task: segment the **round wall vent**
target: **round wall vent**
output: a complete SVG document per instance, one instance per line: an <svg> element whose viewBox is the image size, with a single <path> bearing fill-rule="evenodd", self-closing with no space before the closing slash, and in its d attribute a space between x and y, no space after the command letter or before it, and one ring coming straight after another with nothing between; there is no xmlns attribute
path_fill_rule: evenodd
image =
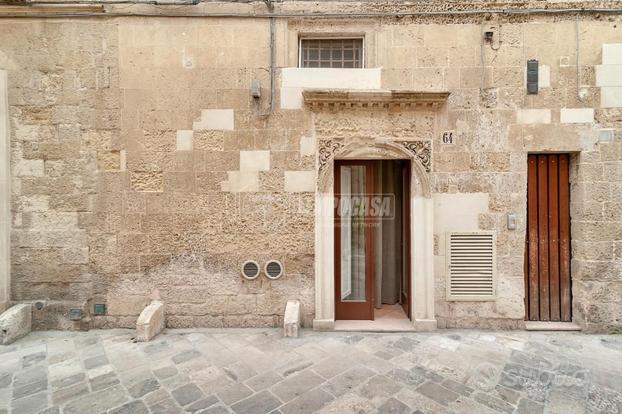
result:
<svg viewBox="0 0 622 414"><path fill-rule="evenodd" d="M253 280L257 278L259 276L260 272L260 267L259 265L256 261L250 260L243 262L242 269L242 275L245 279L249 280Z"/></svg>
<svg viewBox="0 0 622 414"><path fill-rule="evenodd" d="M280 278L282 275L283 271L283 267L281 263L277 260L271 260L266 263L265 268L265 273L267 277L274 280Z"/></svg>

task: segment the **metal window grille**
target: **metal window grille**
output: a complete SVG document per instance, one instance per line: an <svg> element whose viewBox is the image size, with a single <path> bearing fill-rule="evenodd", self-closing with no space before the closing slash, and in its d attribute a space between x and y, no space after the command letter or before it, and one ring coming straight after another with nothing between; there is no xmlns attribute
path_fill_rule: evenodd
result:
<svg viewBox="0 0 622 414"><path fill-rule="evenodd" d="M342 39L300 39L300 67L311 68L363 68L363 38L344 38Z"/></svg>

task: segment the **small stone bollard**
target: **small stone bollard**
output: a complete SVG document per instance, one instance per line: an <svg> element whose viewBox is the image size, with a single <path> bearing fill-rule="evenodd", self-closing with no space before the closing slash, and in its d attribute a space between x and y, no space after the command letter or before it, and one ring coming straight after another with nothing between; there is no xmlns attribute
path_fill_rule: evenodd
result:
<svg viewBox="0 0 622 414"><path fill-rule="evenodd" d="M300 301L296 300L292 300L287 302L284 318L284 337L298 337L301 323L301 314L302 314Z"/></svg>
<svg viewBox="0 0 622 414"><path fill-rule="evenodd" d="M31 304L19 304L13 306L0 315L0 345L8 345L31 332L32 316L32 308Z"/></svg>
<svg viewBox="0 0 622 414"><path fill-rule="evenodd" d="M136 340L139 342L148 342L161 332L165 326L164 304L160 301L154 300L142 311L137 321L137 328L136 326L137 333Z"/></svg>

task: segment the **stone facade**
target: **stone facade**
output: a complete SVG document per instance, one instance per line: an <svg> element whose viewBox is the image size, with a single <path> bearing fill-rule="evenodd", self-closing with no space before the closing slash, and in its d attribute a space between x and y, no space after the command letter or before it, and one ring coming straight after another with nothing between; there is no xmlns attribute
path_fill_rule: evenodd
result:
<svg viewBox="0 0 622 414"><path fill-rule="evenodd" d="M431 154L428 177L434 208L435 317L440 327L521 327L524 319L524 260L527 154L531 152L572 152L571 183L573 320L589 331L614 331L622 328L622 19L617 15L537 15L508 17L500 15L346 19L277 18L275 25L276 77L274 111L268 115L270 90L270 19L264 18L222 17L122 17L54 19L36 17L0 20L0 68L8 73L11 171L11 302L46 301L42 310L33 310L33 328L131 327L152 298L165 302L167 327L222 326L280 326L287 300L300 300L304 326L310 326L315 314L315 194L325 145L379 140L430 142ZM494 230L497 235L497 298L487 302L454 302L445 300L445 231ZM314 112L303 104L303 88L342 88L354 90L381 89L451 92L446 103L433 111L424 108L356 109ZM298 35L316 33L355 33L365 35L366 69L324 75L297 68ZM245 260L265 261L279 259L286 270L280 279L243 280L239 271ZM540 87L538 95L525 94L525 61L539 59ZM221 6L205 3L196 10L246 13L266 6L241 4ZM320 6L285 2L276 11L301 13ZM78 307L86 314L80 322L70 322L67 310ZM254 79L261 81L261 99L251 98L249 88ZM445 146L440 139L443 131L454 131L454 144ZM93 316L94 303L107 303L107 315ZM506 214L517 214L517 230L507 230ZM463 219L456 220L451 206L466 206ZM492 26L493 42L482 42L482 31ZM356 3L346 7L368 12L373 5ZM325 11L342 6L325 3Z"/></svg>

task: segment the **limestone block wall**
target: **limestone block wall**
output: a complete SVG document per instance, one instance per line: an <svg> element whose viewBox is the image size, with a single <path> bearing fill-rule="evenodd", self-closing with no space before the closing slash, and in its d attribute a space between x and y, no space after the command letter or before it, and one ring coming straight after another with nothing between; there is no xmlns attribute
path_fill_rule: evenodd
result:
<svg viewBox="0 0 622 414"><path fill-rule="evenodd" d="M133 326L140 311L155 297L166 302L167 326L278 326L288 299L301 300L306 327L314 316L314 200L320 140L420 139L432 143L431 181L435 208L436 315L440 327L521 327L524 315L523 256L525 229L527 153L545 151L572 152L573 318L589 330L619 330L622 284L620 170L622 163L622 112L619 45L622 41L622 26L617 16L603 22L589 16L581 20L535 16L528 19L495 21L498 45L481 44L483 20L385 19L322 20L282 19L277 20L275 110L269 117L269 23L267 19L215 18L152 18L124 17L82 20L25 19L0 21L0 69L7 70L11 147L11 302L46 300L46 307L33 313L35 327L70 328ZM346 86L340 79L305 76L296 68L299 34L318 33L364 33L366 45L366 70L347 77L351 89L408 89L451 92L448 103L438 111L348 111L314 114L301 104L301 88ZM458 230L451 205L465 206L466 219L458 224L473 230L493 230L497 232L498 298L489 302L452 302L445 299L444 233ZM246 260L280 259L286 272L280 280L242 280L239 267ZM538 95L525 94L525 62L533 57L539 60L541 81ZM254 100L248 91L254 78L262 83L262 99ZM83 308L85 319L71 323L66 314L71 307ZM519 228L507 231L506 214L517 214ZM107 303L107 315L91 315L94 303ZM443 130L455 133L452 146L440 142Z"/></svg>
<svg viewBox="0 0 622 414"><path fill-rule="evenodd" d="M444 117L439 117L439 130L454 132L454 144L444 145L439 134L433 137L433 172L431 176L435 195L436 312L440 327L520 327L525 314L523 269L525 232L527 152L572 152L571 190L573 319L589 330L620 329L621 262L616 247L622 231L618 208L621 198L619 189L621 101L618 96L622 73L619 69L621 31L618 22L570 21L547 22L534 21L520 24L499 23L496 28L500 41L498 49L480 42L482 28L478 25L422 25L396 24L382 27L376 40L385 57L378 64L383 67L383 87L428 90L446 89L451 93ZM488 302L452 302L445 299L445 231L495 230L497 235L497 298ZM540 88L537 95L527 95L525 89L525 68L527 59L539 59ZM518 215L518 229L507 230L507 213ZM467 212L459 213L445 208L447 202Z"/></svg>
<svg viewBox="0 0 622 414"><path fill-rule="evenodd" d="M575 167L571 173L572 183L571 188L572 248L573 294L575 299L573 309L578 321L589 330L600 330L607 329L611 332L620 332L621 308L622 246L620 240L622 233L622 144L621 138L622 114L622 97L619 93L622 87L622 42L604 43L595 65L595 85L600 88L600 108L594 110L594 122L599 128L598 143L588 150L579 152L575 158ZM582 137L585 141L596 139L587 132ZM589 115L578 113L582 120Z"/></svg>
<svg viewBox="0 0 622 414"><path fill-rule="evenodd" d="M297 185L304 171L313 171L314 157L302 142L308 118L305 114L256 116L266 108L254 106L247 89L251 79L259 79L266 85L267 52L248 42L261 43L268 35L266 22L258 21L255 29L248 22L198 21L163 21L156 29L150 21L74 23L43 21L1 23L2 67L8 70L11 130L12 208L12 302L44 300L45 308L34 312L36 328L82 328L92 326L134 326L136 317L152 296L166 300L169 326L278 326L288 297L300 299L308 316L313 314L312 242L313 226L313 187ZM280 259L287 272L277 283L263 277L251 282L242 282L239 265L248 258L263 263L269 259ZM76 323L68 321L69 308L82 308L86 318ZM92 313L94 303L106 303L108 315L95 317Z"/></svg>
<svg viewBox="0 0 622 414"><path fill-rule="evenodd" d="M277 112L269 117L261 114L267 111L265 100L258 103L248 94L251 81L258 78L267 94L269 54L268 45L269 28L266 20L239 20L197 19L138 21L129 19L119 25L119 50L121 109L121 137L125 152L125 171L111 172L119 184L113 190L124 197L108 214L120 210L122 223L117 227L107 230L116 242L109 284L101 300L109 302L109 317L97 319L104 325L131 324L134 316L150 296L157 296L166 303L168 326L278 326L281 322L287 299L300 299L308 321L313 316L313 187L302 185L304 170L313 173L314 155L304 150L304 138L310 124L308 115L301 111L288 114ZM262 265L269 259L281 260L286 274L274 282L263 276L251 281L244 280L239 273L245 260L255 260Z"/></svg>
<svg viewBox="0 0 622 414"><path fill-rule="evenodd" d="M616 63L622 32L617 22L534 21L520 24L501 22L494 29L501 46L482 44L482 26L477 24L440 24L386 23L378 27L361 23L292 23L290 29L299 33L362 32L373 49L366 61L367 67L382 67L382 88L451 92L448 104L438 116L429 113L429 123L422 119L422 114L352 113L346 112L316 115L315 130L317 140L352 141L375 138L432 140L433 148L431 180L435 203L435 238L436 316L440 327L488 327L517 328L524 325L524 261L527 154L534 152L572 152L572 157L573 319L589 330L618 329L620 322L620 260L615 254L616 241L622 233L619 216L614 212L620 198L616 184L619 165L620 101L615 99L622 73ZM447 301L446 296L446 277L445 236L448 231L473 231L492 230L497 233L497 271L495 300L479 302ZM539 59L540 81L538 95L526 95L525 68L527 59ZM601 215L589 216L582 207L589 198ZM515 214L519 223L516 230L507 230L507 214ZM452 131L455 143L446 146L441 140L442 131ZM584 196L580 189L591 191L602 190L595 199ZM612 139L600 139L604 131L610 130ZM601 99L603 87L607 98Z"/></svg>
<svg viewBox="0 0 622 414"><path fill-rule="evenodd" d="M48 301L44 311L33 313L33 327L71 328L90 325L68 322L67 313L69 306L83 307L93 296L93 292L100 290L104 280L102 269L109 262L104 250L110 240L93 236L90 225L95 217L101 216L105 201L97 195L110 184L110 177L98 171L105 154L119 155L120 99L118 84L117 33L115 24L96 21L4 21L0 25L0 67L7 71L10 132L11 199L11 302L21 302L35 300ZM113 221L110 215L105 222Z"/></svg>

